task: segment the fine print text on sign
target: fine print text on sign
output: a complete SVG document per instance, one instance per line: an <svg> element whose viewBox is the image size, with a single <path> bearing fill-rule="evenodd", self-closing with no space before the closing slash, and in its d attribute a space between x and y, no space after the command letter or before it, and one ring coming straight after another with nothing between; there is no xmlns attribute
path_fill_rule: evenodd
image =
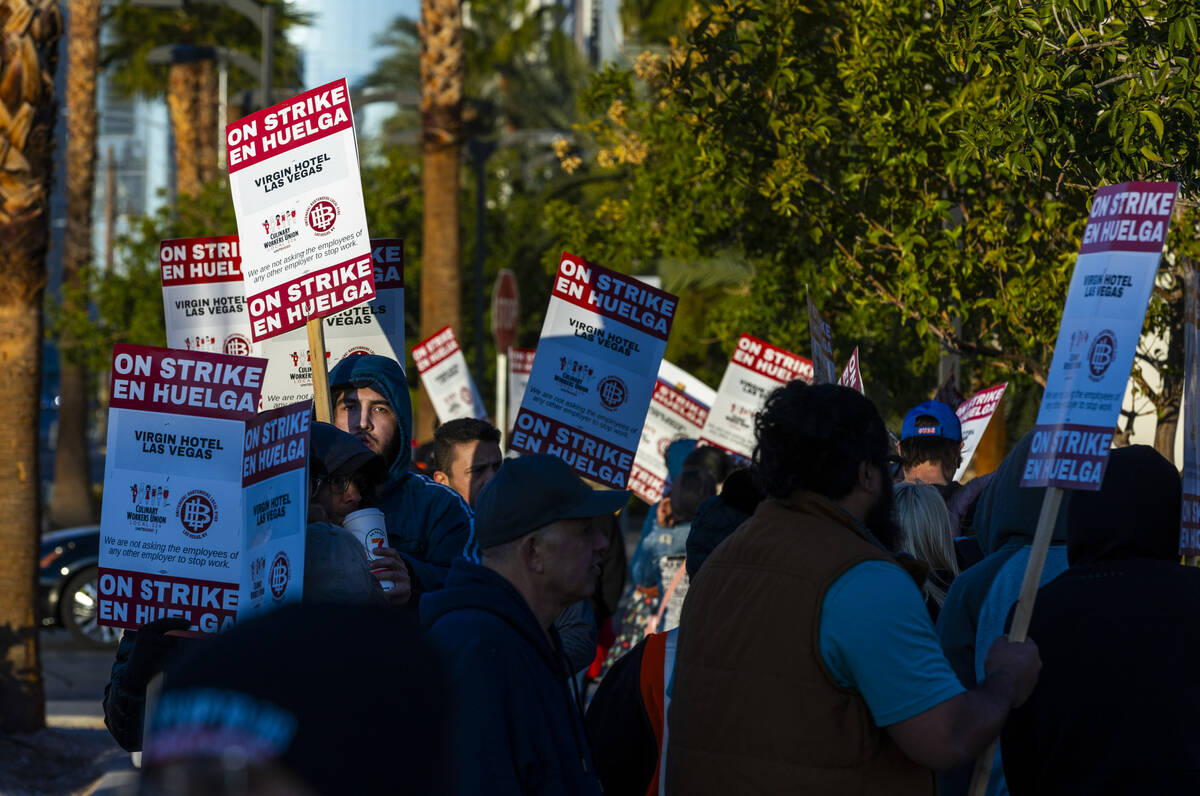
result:
<svg viewBox="0 0 1200 796"><path fill-rule="evenodd" d="M455 419L467 417L486 419L487 413L452 329L448 325L413 348L412 354L421 380L435 409L439 422L444 423Z"/></svg>
<svg viewBox="0 0 1200 796"><path fill-rule="evenodd" d="M699 442L724 449L740 462L749 461L755 444L754 429L755 419L770 394L780 387L796 379L811 383L813 379L813 363L807 359L743 333L740 338L718 388L716 398L702 431Z"/></svg>
<svg viewBox="0 0 1200 796"><path fill-rule="evenodd" d="M698 439L708 415L708 408L666 382L659 380L656 385L635 458L629 486L638 497L652 505L662 498L664 484L668 474L665 458L667 447L677 439Z"/></svg>
<svg viewBox="0 0 1200 796"><path fill-rule="evenodd" d="M375 285L348 87L344 79L321 86L226 126L230 183L242 249L244 281L251 334L256 341L287 332L315 318L328 316L375 298Z"/></svg>
<svg viewBox="0 0 1200 796"><path fill-rule="evenodd" d="M1049 375L1022 480L1022 486L1050 486L1073 489L1099 490L1120 411L1170 220L1177 184L1133 182L1100 188L1095 195L1066 300Z"/></svg>
<svg viewBox="0 0 1200 796"><path fill-rule="evenodd" d="M216 633L263 606L241 601L240 591L248 570L243 485L243 455L248 427L271 419L256 413L266 362L260 358L120 345L114 349L104 499L102 508L98 614L101 624L130 629L167 615L189 619L193 633ZM308 407L302 404L285 423L287 439L303 439L304 444L265 452L264 470L284 471L283 464L306 468ZM295 507L285 515L302 557L306 486L303 468L299 479L283 490L273 481L271 500L277 508ZM276 601L298 598L303 579L278 581Z"/></svg>
<svg viewBox="0 0 1200 796"><path fill-rule="evenodd" d="M957 407L956 412L961 424L962 436L961 463L952 480L958 481L963 477L977 449L991 419L995 413L1007 387L1007 382L981 391Z"/></svg>
<svg viewBox="0 0 1200 796"><path fill-rule="evenodd" d="M580 475L614 488L626 488L677 304L677 298L631 277L597 266L564 252L561 258L534 363L510 441L510 448L523 453L545 453L561 457Z"/></svg>

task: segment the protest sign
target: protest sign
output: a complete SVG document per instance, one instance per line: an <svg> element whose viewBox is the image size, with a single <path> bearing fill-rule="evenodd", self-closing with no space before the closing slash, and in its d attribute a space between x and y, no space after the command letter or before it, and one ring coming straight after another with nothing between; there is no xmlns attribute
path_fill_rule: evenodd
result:
<svg viewBox="0 0 1200 796"><path fill-rule="evenodd" d="M469 417L487 419L487 412L469 371L464 357L451 327L447 326L414 347L412 353L420 378L431 400L439 421L443 423L460 418Z"/></svg>
<svg viewBox="0 0 1200 796"><path fill-rule="evenodd" d="M373 239L371 244L377 296L368 303L322 318L327 368L331 369L344 357L356 354L377 354L402 362L405 349L404 300L404 256L402 239ZM286 405L313 396L312 368L309 341L304 330L295 330L257 343L259 349L269 362L263 393L263 404L267 407Z"/></svg>
<svg viewBox="0 0 1200 796"><path fill-rule="evenodd" d="M237 236L165 240L160 245L160 261L168 347L179 349L198 350L265 357L269 363L262 390L261 405L269 409L312 398L312 374L307 333L300 328L259 342L251 341L241 276L241 260ZM395 359L404 349L404 256L402 239L373 239L371 245L377 297L370 302L324 318L327 363L332 366L346 356L359 353L377 354Z"/></svg>
<svg viewBox="0 0 1200 796"><path fill-rule="evenodd" d="M724 449L740 463L750 460L755 443L754 420L769 395L782 386L797 378L811 383L814 374L812 361L772 345L747 334L743 334L739 339L731 360L721 380L715 399L702 430L699 442Z"/></svg>
<svg viewBox="0 0 1200 796"><path fill-rule="evenodd" d="M865 393L859 361L859 350L856 346L841 375L838 380L838 385L848 387L857 391L865 395Z"/></svg>
<svg viewBox="0 0 1200 796"><path fill-rule="evenodd" d="M618 489L626 488L677 304L677 297L635 279L589 263L564 251L559 266L530 377L511 436L510 448L523 453L546 453L559 456L580 475Z"/></svg>
<svg viewBox="0 0 1200 796"><path fill-rule="evenodd" d="M813 383L818 384L831 384L836 383L836 368L833 357L832 333L829 325L821 316L810 295L807 298L808 315L812 349Z"/></svg>
<svg viewBox="0 0 1200 796"><path fill-rule="evenodd" d="M1179 551L1182 556L1200 556L1200 399L1200 318L1200 274L1185 260L1184 281L1186 296L1184 334L1185 349L1184 422L1185 437L1183 447L1181 531Z"/></svg>
<svg viewBox="0 0 1200 796"><path fill-rule="evenodd" d="M167 615L190 619L193 633L215 633L265 605L263 600L243 602L241 596L255 556L272 555L270 604L299 598L302 583L309 407L302 405L270 415L255 415L266 364L261 358L123 345L114 348L101 530L98 615L101 624L130 629ZM265 538L247 533L247 494L267 499L271 535ZM249 446L258 458L258 481L243 482L247 464L244 460L252 430L269 423L273 439ZM278 552L287 560L274 563Z"/></svg>
<svg viewBox="0 0 1200 796"><path fill-rule="evenodd" d="M958 481L963 477L998 406L1007 386L1007 382L980 391L957 407L956 413L960 421L962 434L961 463L952 480Z"/></svg>
<svg viewBox="0 0 1200 796"><path fill-rule="evenodd" d="M659 366L658 377L659 381L665 382L686 395L693 400L703 405L706 409L712 406L716 396L716 391L695 376L670 362L664 359Z"/></svg>
<svg viewBox="0 0 1200 796"><path fill-rule="evenodd" d="M1100 490L1149 299L1166 238L1178 184L1132 182L1099 188L1095 194L1065 304L1054 354L1021 483L1023 487L1046 486L1046 491L1008 636L1011 642L1025 641L1052 535L1066 489ZM985 795L998 748L994 740L977 760L969 789L971 796Z"/></svg>
<svg viewBox="0 0 1200 796"><path fill-rule="evenodd" d="M662 498L663 486L668 474L665 458L667 447L676 439L698 439L708 417L708 408L660 378L656 384L635 457L629 487L639 498L652 505Z"/></svg>
<svg viewBox="0 0 1200 796"><path fill-rule="evenodd" d="M1066 300L1055 349L1021 485L1099 490L1149 300L1154 285L1178 184L1133 182L1100 188L1095 195Z"/></svg>
<svg viewBox="0 0 1200 796"><path fill-rule="evenodd" d="M348 86L344 79L318 87L226 126L230 185L242 248L244 281L252 340L261 340L304 325L309 320L333 314L375 298L375 287Z"/></svg>
<svg viewBox="0 0 1200 796"><path fill-rule="evenodd" d="M510 348L508 353L509 375L508 379L507 428L510 432L515 425L516 417L522 401L532 368L535 353L535 349Z"/></svg>
<svg viewBox="0 0 1200 796"><path fill-rule="evenodd" d="M216 352L238 355L255 355L245 309L245 296L242 284L241 258L236 235L213 237L166 240L160 243L160 265L167 343L169 348Z"/></svg>

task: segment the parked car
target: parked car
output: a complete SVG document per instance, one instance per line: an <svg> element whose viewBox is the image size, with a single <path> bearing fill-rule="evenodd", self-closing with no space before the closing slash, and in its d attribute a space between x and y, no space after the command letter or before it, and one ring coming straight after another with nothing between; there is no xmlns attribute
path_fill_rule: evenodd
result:
<svg viewBox="0 0 1200 796"><path fill-rule="evenodd" d="M84 645L95 648L108 648L116 646L122 631L98 624L98 555L100 540L100 526L84 526L45 533L42 538L38 592L38 611L41 624L47 627L64 627L73 638Z"/></svg>

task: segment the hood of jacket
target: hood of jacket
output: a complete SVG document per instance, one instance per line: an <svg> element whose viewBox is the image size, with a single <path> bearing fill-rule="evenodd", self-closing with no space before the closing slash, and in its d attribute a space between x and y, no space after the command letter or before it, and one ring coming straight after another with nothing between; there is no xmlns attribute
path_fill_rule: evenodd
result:
<svg viewBox="0 0 1200 796"><path fill-rule="evenodd" d="M1099 491L1076 491L1070 497L1067 513L1068 559L1071 567L1104 561L1135 559L1178 560L1182 481L1175 467L1150 446L1135 445L1113 450L1110 455L1102 486Z"/></svg>
<svg viewBox="0 0 1200 796"><path fill-rule="evenodd" d="M979 497L975 515L975 530L984 556L990 555L1008 543L1016 541L1023 545L1032 543L1046 491L1044 487L1022 488L1020 483L1033 438L1033 432L1028 432L1016 445L1004 459ZM1052 543L1061 544L1066 542L1066 509L1065 500L1059 511L1052 537Z"/></svg>
<svg viewBox="0 0 1200 796"><path fill-rule="evenodd" d="M482 610L500 618L540 655L553 672L559 673L562 667L556 660L556 653L546 633L539 624L527 602L508 580L488 567L460 558L453 562L443 587L423 595L420 602L421 625L428 631L441 617L459 610Z"/></svg>
<svg viewBox="0 0 1200 796"><path fill-rule="evenodd" d="M397 432L400 436L396 457L388 466L388 481L396 484L408 478L412 452L411 448L413 416L410 396L404 370L397 362L387 357L370 354L346 356L334 367L329 376L331 393L343 388L366 387L376 391L388 401L397 417Z"/></svg>

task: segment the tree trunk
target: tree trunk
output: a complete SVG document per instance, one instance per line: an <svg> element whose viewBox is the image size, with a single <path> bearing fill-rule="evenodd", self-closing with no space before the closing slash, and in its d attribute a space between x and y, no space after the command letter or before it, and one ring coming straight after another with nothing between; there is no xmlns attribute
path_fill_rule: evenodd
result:
<svg viewBox="0 0 1200 796"><path fill-rule="evenodd" d="M6 33L0 43L0 238L6 243L0 250L0 404L5 407L5 422L0 425L0 533L0 588L0 732L32 732L44 726L44 700L34 608L35 583L39 548L39 499L38 440L42 317L41 313L48 239L48 194L52 170L53 132L56 111L53 78L62 20L55 0L1 0L0 26Z"/></svg>
<svg viewBox="0 0 1200 796"><path fill-rule="evenodd" d="M1184 386L1186 379L1184 370L1185 350L1184 322L1186 315L1186 290L1182 289L1184 270L1196 266L1186 255L1179 253L1175 265L1169 270L1180 289L1174 291L1169 308L1169 319L1166 361L1159 368L1162 384L1155 406L1156 414L1155 449L1169 461L1175 464L1175 441L1182 410Z"/></svg>
<svg viewBox="0 0 1200 796"><path fill-rule="evenodd" d="M461 144L461 105L463 93L464 59L461 7L459 0L422 0L421 44L422 188L424 198L421 273L421 336L427 337L447 325L461 331L461 283L459 229L459 164ZM414 436L419 442L432 438L434 412L430 400L422 388Z"/></svg>
<svg viewBox="0 0 1200 796"><path fill-rule="evenodd" d="M174 158L176 173L176 189L179 196L196 196L205 183L216 176L216 108L217 102L213 64L210 60L197 62L171 64L168 73L167 103L174 140Z"/></svg>
<svg viewBox="0 0 1200 796"><path fill-rule="evenodd" d="M70 0L68 18L70 29L68 44L66 188L67 214L62 266L63 306L66 313L81 314L87 311L87 287L82 273L93 261L92 220L97 128L96 87L100 17L100 0ZM63 334L58 347L60 374L57 441L54 459L54 478L48 517L52 526L63 527L90 524L95 516L88 439L88 373L74 354L74 341Z"/></svg>

